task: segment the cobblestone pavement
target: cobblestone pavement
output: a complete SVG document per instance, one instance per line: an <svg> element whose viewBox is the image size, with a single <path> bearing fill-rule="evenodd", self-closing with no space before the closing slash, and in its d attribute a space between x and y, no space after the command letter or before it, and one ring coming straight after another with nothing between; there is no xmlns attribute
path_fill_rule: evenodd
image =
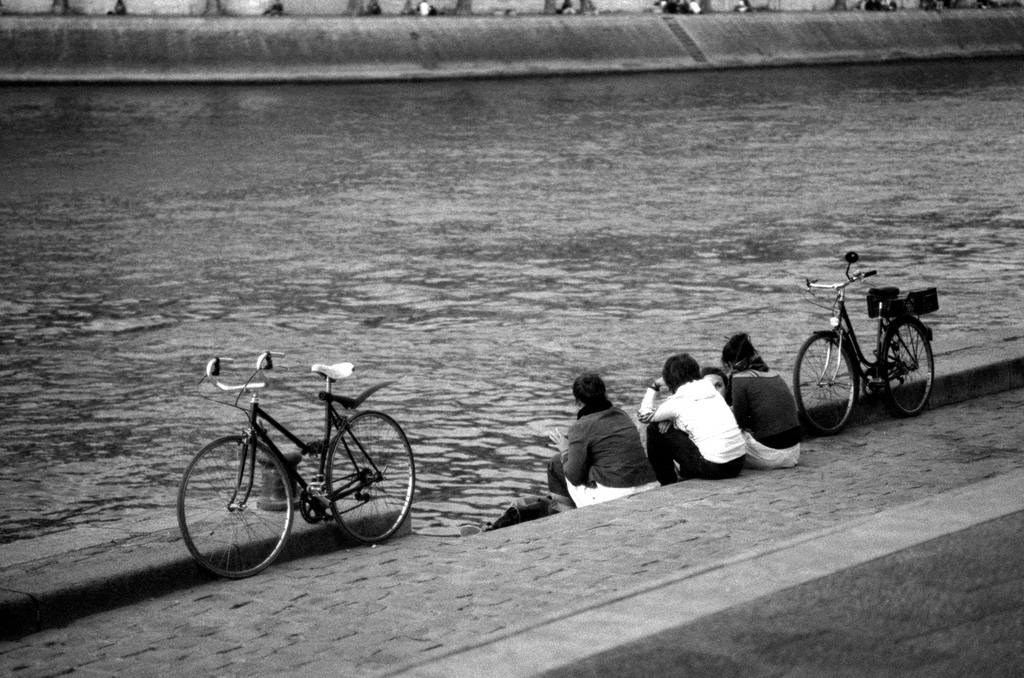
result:
<svg viewBox="0 0 1024 678"><path fill-rule="evenodd" d="M96 676L258 676L303 671L310 675L380 676L463 647L500 637L556 614L635 590L644 584L760 548L1024 467L1019 433L1024 412L1024 388L937 409L912 420L883 419L832 438L808 440L797 469L747 473L735 480L714 482L690 481L638 496L507 529L463 538L441 538L415 535L373 548L358 548L276 564L255 578L239 581L214 581L146 602L80 619L66 628L46 630L15 641L0 642L0 671L15 678L77 674Z"/></svg>

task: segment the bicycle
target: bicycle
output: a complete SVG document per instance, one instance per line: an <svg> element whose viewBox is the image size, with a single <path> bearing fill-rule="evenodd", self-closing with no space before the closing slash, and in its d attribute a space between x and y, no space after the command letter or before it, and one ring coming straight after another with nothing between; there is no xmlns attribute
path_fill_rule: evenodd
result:
<svg viewBox="0 0 1024 678"><path fill-rule="evenodd" d="M267 351L258 357L255 370L243 384L226 384L219 381L221 358L213 358L207 365L205 378L222 391L237 392L233 405L247 414L247 425L241 434L219 438L200 450L187 466L180 484L177 501L178 525L188 550L201 567L219 576L234 578L253 576L270 565L280 554L291 531L296 504L306 522L317 523L333 517L343 533L360 543L371 544L385 540L399 530L411 510L415 484L415 470L412 449L404 432L392 417L374 410L353 412L372 394L394 382L380 382L353 398L332 394L332 384L353 374L353 364L313 365L311 370L325 380L325 389L317 394L324 405L324 430L321 438L305 443L265 411L259 402L259 391L269 386L265 374L273 368L272 355ZM315 476L308 482L297 470L301 457L312 457L317 463ZM268 433L268 424L296 448L286 456ZM251 394L247 408L238 405L245 393ZM334 405L341 405L346 413L340 415Z"/></svg>
<svg viewBox="0 0 1024 678"><path fill-rule="evenodd" d="M868 393L883 392L890 410L896 415L906 417L916 416L924 410L930 397L934 378L934 360L931 345L932 331L917 317L938 310L938 296L935 287L911 292L901 300L899 287L871 288L867 295L868 315L878 320L873 357L869 359L862 350L846 307L846 288L876 274L875 270L850 272L850 267L860 259L855 251L845 255L846 282L823 284L807 279L805 293L813 299L815 290L827 290L835 294L830 306L818 305L832 310L831 329L813 332L799 350L793 375L794 394L802 420L813 431L821 435L834 435L843 429L848 422L863 384Z"/></svg>

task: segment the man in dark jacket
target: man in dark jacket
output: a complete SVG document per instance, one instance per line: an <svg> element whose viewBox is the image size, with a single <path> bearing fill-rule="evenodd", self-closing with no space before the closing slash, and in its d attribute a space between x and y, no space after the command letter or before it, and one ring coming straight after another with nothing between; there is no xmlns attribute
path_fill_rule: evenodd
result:
<svg viewBox="0 0 1024 678"><path fill-rule="evenodd" d="M660 486L648 461L636 426L630 417L622 410L613 406L607 397L605 384L598 374L588 373L578 376L573 385L573 393L578 406L577 420L569 427L567 435L557 430L550 433L550 439L558 451L550 460L548 466L548 489L561 501L569 505L582 506L603 502Z"/></svg>

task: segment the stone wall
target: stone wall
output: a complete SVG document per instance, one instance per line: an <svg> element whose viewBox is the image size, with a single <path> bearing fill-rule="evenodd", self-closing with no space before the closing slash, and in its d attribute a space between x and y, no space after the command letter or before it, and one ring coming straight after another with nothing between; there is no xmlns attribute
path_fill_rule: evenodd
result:
<svg viewBox="0 0 1024 678"><path fill-rule="evenodd" d="M367 8L372 0L0 0L0 14L15 15L99 15L122 14L132 16L258 16L278 10L285 15L308 16L354 16ZM477 15L525 15L550 13L565 0L430 0L441 14L470 13ZM790 12L803 11L856 10L862 0L748 0L754 10ZM600 13L657 13L654 0L585 0ZM383 15L398 15L410 12L418 0L376 0ZM732 12L739 0L699 0L706 13ZM919 8L922 0L894 0L900 10ZM953 0L955 8L975 7L978 0ZM1020 6L1022 0L995 0L994 4ZM576 10L580 9L581 0L570 0Z"/></svg>
<svg viewBox="0 0 1024 678"><path fill-rule="evenodd" d="M698 16L623 13L594 16L322 17L249 17L245 18L0 16L0 82L126 82L351 81L634 72L720 68L1024 55L1024 12L1018 10L940 12L781 12L723 13Z"/></svg>

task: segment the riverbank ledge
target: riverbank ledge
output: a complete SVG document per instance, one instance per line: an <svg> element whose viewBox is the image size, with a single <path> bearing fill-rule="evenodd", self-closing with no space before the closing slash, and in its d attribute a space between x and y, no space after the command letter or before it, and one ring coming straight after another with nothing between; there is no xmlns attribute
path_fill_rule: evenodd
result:
<svg viewBox="0 0 1024 678"><path fill-rule="evenodd" d="M675 577L690 566L700 568L755 547L776 549L780 541L836 526L1003 474L1024 474L1024 459L1019 446L1020 395L1001 403L978 399L1024 390L1024 328L1013 328L964 343L935 344L936 375L928 412L914 419L893 419L878 398L859 401L849 427L836 437L808 439L798 467L781 471L746 471L737 479L726 481L688 481L613 502L467 538L427 536L416 532L415 511L401 538L372 549L346 542L333 523L309 525L297 518L282 558L253 581L284 587L290 597L298 594L289 575L289 562L316 562L318 567L348 568L338 584L343 590L351 577L353 591L393 589L396 584L455 577L443 586L413 589L402 602L419 610L454 606L446 622L463 629L448 640L456 645L477 636L477 614L530 618L553 598L536 590L532 569L545 565L574 580L602 569L592 558L598 551L619 575L601 575L600 586L609 594L635 581L638 566L651 577ZM183 544L172 511L156 511L153 520L106 523L0 545L0 641L71 623L83 616L190 589L202 600L214 580L196 565ZM507 577L524 575L531 592L526 595ZM503 602L493 606L479 602L494 592ZM345 623L360 625L362 617L348 614ZM466 608L459 587L476 602ZM978 409L956 407L979 400ZM950 505L967 515L969 507Z"/></svg>
<svg viewBox="0 0 1024 678"><path fill-rule="evenodd" d="M983 10L868 12L762 12L691 15L628 13L591 15L302 17L3 15L0 19L0 83L186 83L361 82L629 73L1024 56L1024 10L1017 8Z"/></svg>

